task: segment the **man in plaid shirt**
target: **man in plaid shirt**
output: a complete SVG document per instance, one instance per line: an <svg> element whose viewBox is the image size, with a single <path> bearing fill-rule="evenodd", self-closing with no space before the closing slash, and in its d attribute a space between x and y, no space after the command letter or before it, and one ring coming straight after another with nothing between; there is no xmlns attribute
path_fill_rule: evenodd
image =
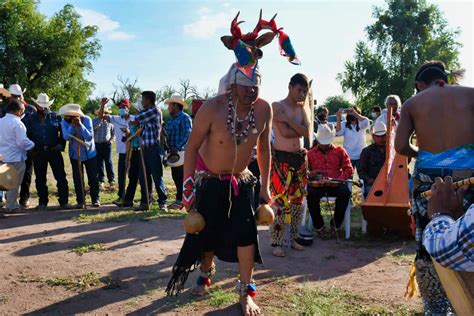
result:
<svg viewBox="0 0 474 316"><path fill-rule="evenodd" d="M461 271L474 272L474 204L472 204L465 214L455 221L453 212L463 207L458 202L465 190L460 189L455 193L452 185L453 181L451 177L445 177L444 181L440 178L436 178L435 182L432 187L433 194L428 203L428 214L431 220L425 229L423 235L423 244L429 254L438 262L443 266L450 269Z"/></svg>
<svg viewBox="0 0 474 316"><path fill-rule="evenodd" d="M158 201L161 209L165 210L167 208L166 203L167 198L166 191L163 179L163 169L160 151L160 134L162 123L162 114L160 109L155 105L156 97L155 93L152 91L142 91L142 103L143 109L135 117L131 124L142 127L141 137L143 144L143 152L145 164L147 181L149 186L149 189L152 193L152 180L153 180L158 196ZM146 196L142 196L140 206L142 208L146 206ZM140 173L141 178L143 173Z"/></svg>
<svg viewBox="0 0 474 316"><path fill-rule="evenodd" d="M176 155L178 152L183 151L188 141L192 128L192 121L190 117L187 113L183 112L183 108L187 108L188 106L184 99L179 96L173 96L164 102L164 103L168 105L168 110L172 117L165 126L170 155ZM183 184L183 165L171 167L172 177L177 190L175 202L168 207L172 209L179 209L183 208L182 202Z"/></svg>

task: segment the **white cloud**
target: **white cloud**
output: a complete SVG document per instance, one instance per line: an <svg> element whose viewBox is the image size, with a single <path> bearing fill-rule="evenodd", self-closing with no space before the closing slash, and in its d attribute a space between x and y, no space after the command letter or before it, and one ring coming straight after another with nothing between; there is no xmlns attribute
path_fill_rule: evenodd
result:
<svg viewBox="0 0 474 316"><path fill-rule="evenodd" d="M216 35L217 31L224 28L229 29L231 21L236 13L230 10L226 10L226 12L212 12L212 10L206 7L203 7L198 10L198 19L194 22L184 25L183 28L184 33L198 39L207 39L212 37Z"/></svg>
<svg viewBox="0 0 474 316"><path fill-rule="evenodd" d="M77 12L81 15L83 22L88 25L94 25L98 27L98 32L106 38L110 40L129 40L134 38L134 35L118 30L120 27L120 23L101 13L93 10L77 8Z"/></svg>

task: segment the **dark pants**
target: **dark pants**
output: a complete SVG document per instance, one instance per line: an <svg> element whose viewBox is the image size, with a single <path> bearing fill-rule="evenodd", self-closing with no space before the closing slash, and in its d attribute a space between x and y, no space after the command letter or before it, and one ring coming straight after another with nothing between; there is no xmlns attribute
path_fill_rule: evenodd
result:
<svg viewBox="0 0 474 316"><path fill-rule="evenodd" d="M68 184L65 171L63 158L61 152L57 151L40 151L34 163L34 170L36 178L36 187L39 199L39 205L43 205L47 206L49 201L48 195L47 178L48 163L50 165L56 182L60 205L64 205L68 203Z"/></svg>
<svg viewBox="0 0 474 316"><path fill-rule="evenodd" d="M321 214L320 201L321 198L326 196L331 197L336 197L336 202L334 216L331 220L331 226L334 227L334 221L335 223L335 227L339 228L344 220L345 212L349 202L351 196L351 192L346 185L343 185L338 187L310 187L308 191L307 201L309 210L313 221L313 225L315 229L320 229L324 226L324 222L323 218Z"/></svg>
<svg viewBox="0 0 474 316"><path fill-rule="evenodd" d="M354 170L356 169L358 170L359 163L360 159L356 159L358 160L351 160L351 163Z"/></svg>
<svg viewBox="0 0 474 316"><path fill-rule="evenodd" d="M32 159L28 157L25 162L26 167L25 168L25 172L22 180L19 197L19 201L20 205L22 205L27 204L30 196L30 187L32 179L33 167L33 161Z"/></svg>
<svg viewBox="0 0 474 316"><path fill-rule="evenodd" d="M141 201L146 201L146 193L144 181L144 177L142 175L142 169L140 166L140 151L136 150L133 150L131 155L130 164L130 168L128 174L129 181L127 187L125 194L124 201L126 203L133 203L133 201L139 179L140 181ZM124 155L123 159L125 162L125 154ZM125 172L125 165L124 167L124 174Z"/></svg>
<svg viewBox="0 0 474 316"><path fill-rule="evenodd" d="M126 154L119 153L118 166L118 196L120 200L123 196L124 196L125 192L126 170ZM132 168L129 169L132 170Z"/></svg>
<svg viewBox="0 0 474 316"><path fill-rule="evenodd" d="M258 165L257 159L255 159L249 164L248 168L256 178L257 182L254 188L254 193L255 191L254 198L254 204L253 202L254 209L257 209L259 205L259 195L261 186L260 179L260 171Z"/></svg>
<svg viewBox="0 0 474 316"><path fill-rule="evenodd" d="M184 168L185 167L181 166L179 167L171 167L171 171L173 180L175 184L177 190L176 197L176 201L182 202L183 186Z"/></svg>
<svg viewBox="0 0 474 316"><path fill-rule="evenodd" d="M81 166L82 172L84 176L84 170L83 166L85 166L86 171L88 180L88 184L90 188L90 192L92 203L99 202L99 186L97 176L97 162L96 157L81 162ZM72 165L74 185L76 194L76 200L78 204L84 204L85 200L82 192L81 181L78 166L78 160L71 158L70 159Z"/></svg>
<svg viewBox="0 0 474 316"><path fill-rule="evenodd" d="M104 163L106 168L107 178L109 183L114 182L115 175L114 174L112 162L112 143L95 143L97 155L96 155L98 175L98 181L103 183L105 178L104 169Z"/></svg>
<svg viewBox="0 0 474 316"><path fill-rule="evenodd" d="M146 177L149 191L152 191L152 179L155 186L156 190L158 194L158 201L160 205L164 205L167 199L166 190L163 179L163 168L161 160L160 151L159 145L151 145L153 146L144 147L143 153L146 170ZM146 196L141 196L141 203L146 205ZM139 176L143 177L142 172Z"/></svg>

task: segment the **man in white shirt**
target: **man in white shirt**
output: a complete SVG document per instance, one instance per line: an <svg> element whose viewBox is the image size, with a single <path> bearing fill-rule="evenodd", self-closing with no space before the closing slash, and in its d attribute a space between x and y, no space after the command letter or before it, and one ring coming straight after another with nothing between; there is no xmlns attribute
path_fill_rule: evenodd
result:
<svg viewBox="0 0 474 316"><path fill-rule="evenodd" d="M23 114L25 110L24 105L19 101L15 99L11 99L6 108L7 115L0 119L0 153L3 157L3 162L13 166L17 170L19 182L16 188L6 192L6 210L9 212L13 212L21 210L21 207L18 203L17 199L20 185L24 175L25 169L25 161L27 157L27 151L32 149L34 147L34 143L26 137L26 128L20 118Z"/></svg>

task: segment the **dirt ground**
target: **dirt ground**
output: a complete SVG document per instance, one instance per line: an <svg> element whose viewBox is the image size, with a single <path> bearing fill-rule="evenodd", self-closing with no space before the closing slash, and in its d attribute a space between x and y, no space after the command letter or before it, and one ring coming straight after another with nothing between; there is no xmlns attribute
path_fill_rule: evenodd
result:
<svg viewBox="0 0 474 316"><path fill-rule="evenodd" d="M98 210L90 209L86 211L81 210L30 212L12 215L0 220L0 259L2 270L0 278L0 313L5 315L20 314L95 314L100 315L135 314L196 315L200 314L217 315L240 315L240 309L234 302L232 290L237 272L236 265L217 261L218 271L214 287L225 298L219 303L217 294L194 301L189 291L197 275L192 273L187 283L186 291L177 298L165 298L164 289L169 279L171 267L175 261L183 239L182 219L164 217L148 220L102 221L91 223L82 223L74 218L83 213L94 215ZM260 239L264 265L256 267L255 279L260 288L257 300L267 315L291 313L290 297L302 293L309 288L336 288L356 294L361 300L360 304L384 306L390 309L402 304L405 311L420 311L420 298L405 301L403 297L410 264L415 249L413 242L358 239L337 244L335 240L323 241L317 239L313 245L302 252L290 251L285 259L271 256L268 227L260 228ZM80 255L73 251L79 245L97 244L103 244L104 251L88 252ZM105 214L114 210L109 206L102 207L101 212Z"/></svg>

